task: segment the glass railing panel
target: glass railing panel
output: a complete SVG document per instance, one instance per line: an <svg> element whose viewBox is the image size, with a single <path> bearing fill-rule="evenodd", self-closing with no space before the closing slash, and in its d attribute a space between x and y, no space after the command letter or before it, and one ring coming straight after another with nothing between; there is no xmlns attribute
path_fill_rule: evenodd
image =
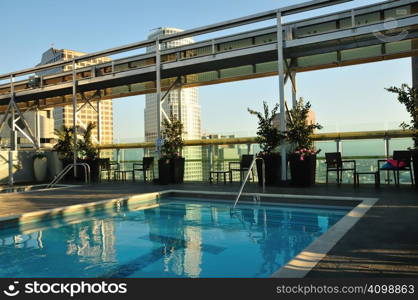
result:
<svg viewBox="0 0 418 300"><path fill-rule="evenodd" d="M248 47L253 46L253 42L251 38L246 38L248 39L244 39L230 42L220 43L218 45L218 51L221 52L228 51L236 49Z"/></svg>
<svg viewBox="0 0 418 300"><path fill-rule="evenodd" d="M390 9L384 11L384 15L385 19L390 18L400 18L405 17L411 14L411 6L409 5L400 7L396 8Z"/></svg>
<svg viewBox="0 0 418 300"><path fill-rule="evenodd" d="M385 49L387 54L393 54L405 52L410 51L413 49L412 46L417 44L416 43L417 39L412 39L414 40L404 40L400 41L392 42L385 44ZM412 42L415 41L415 43ZM416 49L416 47L413 48Z"/></svg>
<svg viewBox="0 0 418 300"><path fill-rule="evenodd" d="M342 61L357 59L373 57L381 55L382 51L382 49L381 45L372 45L374 46L363 47L354 49L344 50L341 51L341 57Z"/></svg>
<svg viewBox="0 0 418 300"><path fill-rule="evenodd" d="M276 41L277 41L277 34L275 33L270 33L272 34L268 34L255 37L254 40L255 45L257 45L269 43Z"/></svg>
<svg viewBox="0 0 418 300"><path fill-rule="evenodd" d="M328 22L320 24L314 25L298 28L295 31L296 37L298 38L302 37L321 33L330 31L335 30L337 29L336 22L337 21L331 21L333 22Z"/></svg>
<svg viewBox="0 0 418 300"><path fill-rule="evenodd" d="M332 52L334 53L329 53L313 55L301 57L297 58L297 63L298 67L307 67L321 65L327 64L334 63L338 60L337 57L337 52Z"/></svg>
<svg viewBox="0 0 418 300"><path fill-rule="evenodd" d="M220 70L220 76L221 78L225 78L232 77L249 75L253 73L253 69L252 65L246 65L248 66L243 66L232 68L224 69Z"/></svg>
<svg viewBox="0 0 418 300"><path fill-rule="evenodd" d="M389 155L392 155L394 150L405 150L409 148L413 148L413 142L412 138L393 138L389 140Z"/></svg>
<svg viewBox="0 0 418 300"><path fill-rule="evenodd" d="M385 153L385 145L383 139L370 139L366 140L342 140L342 155L346 157L354 157L352 156L361 157L365 157L363 156L372 157L384 157Z"/></svg>

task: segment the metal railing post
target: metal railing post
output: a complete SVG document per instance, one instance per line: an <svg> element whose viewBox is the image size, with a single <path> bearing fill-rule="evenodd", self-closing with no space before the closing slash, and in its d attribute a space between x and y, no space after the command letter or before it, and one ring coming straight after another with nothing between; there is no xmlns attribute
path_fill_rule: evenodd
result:
<svg viewBox="0 0 418 300"><path fill-rule="evenodd" d="M277 26L276 24L277 32L277 44L278 66L279 92L279 100L280 110L279 114L280 124L280 132L283 137L286 131L286 112L285 107L284 78L285 74L284 67L283 37L282 14L280 10L278 10L276 16ZM287 163L286 142L284 138L281 138L280 143L281 165L281 180L285 181L287 178Z"/></svg>

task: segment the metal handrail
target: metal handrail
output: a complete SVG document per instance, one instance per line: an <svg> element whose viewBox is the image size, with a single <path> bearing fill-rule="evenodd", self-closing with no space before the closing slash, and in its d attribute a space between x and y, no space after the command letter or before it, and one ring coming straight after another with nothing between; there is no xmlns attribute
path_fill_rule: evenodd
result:
<svg viewBox="0 0 418 300"><path fill-rule="evenodd" d="M57 174L51 182L51 183L48 184L46 188L51 188L55 186L71 169L77 166L81 166L84 168L85 182L87 184L91 182L90 174L91 174L90 166L86 163L73 163L75 164L70 164L65 167L61 172Z"/></svg>
<svg viewBox="0 0 418 300"><path fill-rule="evenodd" d="M235 209L236 206L242 193L246 183L249 177L250 173L254 166L257 160L261 160L262 162L262 183L263 193L265 193L265 164L264 160L260 157L257 157L255 156L249 168L245 178L238 193L238 194L232 209Z"/></svg>

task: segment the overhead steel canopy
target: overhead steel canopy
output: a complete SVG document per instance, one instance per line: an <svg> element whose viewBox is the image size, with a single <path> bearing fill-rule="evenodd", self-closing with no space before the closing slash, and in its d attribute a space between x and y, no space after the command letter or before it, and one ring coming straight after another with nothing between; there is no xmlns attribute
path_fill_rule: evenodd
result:
<svg viewBox="0 0 418 300"><path fill-rule="evenodd" d="M398 0L385 2L283 24L283 45L286 68L294 72L299 72L365 63L418 55L418 0ZM277 71L277 26L272 26L194 43L170 49L160 50L161 60L161 86L164 91L180 76L183 87L199 86L276 75ZM156 52L128 57L104 63L77 69L75 73L78 93L83 92L87 95L99 92L101 99L108 99L156 92ZM28 80L14 82L15 101L21 108L34 106L47 107L64 105L72 102L73 70L52 75L41 77L38 87L31 87ZM182 32L159 38L159 43L216 31L275 18L278 10L267 12ZM76 62L155 45L156 40L148 40L82 56L73 60ZM345 1L319 0L280 9L282 15L286 15ZM73 61L61 62L1 75L0 80L24 75L28 75L54 68L70 65ZM0 112L5 110L11 98L11 84L0 85Z"/></svg>

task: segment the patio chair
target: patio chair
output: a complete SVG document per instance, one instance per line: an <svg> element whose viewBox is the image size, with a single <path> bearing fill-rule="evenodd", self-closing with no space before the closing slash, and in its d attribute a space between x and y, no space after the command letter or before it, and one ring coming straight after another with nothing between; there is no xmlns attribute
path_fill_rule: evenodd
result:
<svg viewBox="0 0 418 300"><path fill-rule="evenodd" d="M341 153L339 152L335 152L331 153L325 153L326 163L326 184L328 184L328 173L331 172L336 172L337 176L337 183L340 185L342 182L342 178L343 172L350 171L354 174L356 173L356 161L354 160L342 160ZM356 176L353 176L354 180L354 184L356 184ZM344 164L351 164L351 166L347 166Z"/></svg>
<svg viewBox="0 0 418 300"><path fill-rule="evenodd" d="M135 181L135 172L142 172L143 174L144 182L148 181L147 180L147 172L150 173L152 173L152 177L153 179L155 178L154 173L154 157L144 157L142 161L142 163L134 163L133 166L133 181Z"/></svg>
<svg viewBox="0 0 418 300"><path fill-rule="evenodd" d="M100 182L102 177L102 173L108 174L107 175L107 180L110 181L111 175L115 170L119 170L120 166L119 163L115 162L110 162L110 159L108 158L100 158L99 161L99 169L100 167L99 176L99 180Z"/></svg>
<svg viewBox="0 0 418 300"><path fill-rule="evenodd" d="M407 150L402 150L404 151L394 151L393 154L392 158L393 160L398 162L398 164L402 163L402 165L398 167L392 165L384 167L383 169L382 163L386 163L389 161L385 160L378 160L378 168L379 176L381 171L386 171L389 176L389 171L392 171L394 176L395 184L398 185L400 184L400 173L401 171L405 171L409 172L412 185L413 183L414 185L414 180L412 172L411 161L411 152Z"/></svg>
<svg viewBox="0 0 418 300"><path fill-rule="evenodd" d="M233 172L239 172L240 174L240 182L242 182L244 178L245 172L247 172L249 169L254 158L254 155L242 155L240 161L241 162L230 162L229 161L228 170L230 174L230 182L232 182L232 178ZM252 168L251 171L251 178L249 179L253 180L254 178L254 173Z"/></svg>

